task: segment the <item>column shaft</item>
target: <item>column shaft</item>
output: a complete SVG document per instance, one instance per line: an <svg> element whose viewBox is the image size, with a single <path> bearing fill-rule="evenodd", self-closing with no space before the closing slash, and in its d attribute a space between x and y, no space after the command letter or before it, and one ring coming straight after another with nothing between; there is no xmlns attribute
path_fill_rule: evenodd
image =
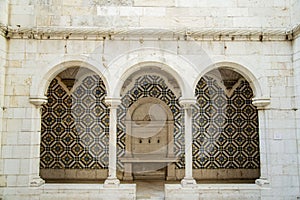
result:
<svg viewBox="0 0 300 200"><path fill-rule="evenodd" d="M109 124L110 122L109 129L110 129L109 134L109 177L112 178L116 178L116 163L117 159L116 148L116 131L117 113L117 108L113 107L111 107L110 110L110 117Z"/></svg>
<svg viewBox="0 0 300 200"><path fill-rule="evenodd" d="M116 149L117 143L117 127L116 129L117 123L117 110L119 103L120 105L120 100L116 98L106 98L106 104L108 104L110 108L110 114L109 119L110 117L109 124L109 163L108 170L109 170L108 174L108 178L105 180L104 187L118 187L120 183L116 175L117 163L117 147Z"/></svg>
<svg viewBox="0 0 300 200"><path fill-rule="evenodd" d="M193 164L192 151L193 138L192 137L192 105L196 104L194 99L184 99L179 102L183 105L184 111L184 117L185 117L184 121L185 129L184 127L185 135L185 176L183 180L181 181L182 187L194 187L196 186L196 182L194 178L193 179L192 168Z"/></svg>

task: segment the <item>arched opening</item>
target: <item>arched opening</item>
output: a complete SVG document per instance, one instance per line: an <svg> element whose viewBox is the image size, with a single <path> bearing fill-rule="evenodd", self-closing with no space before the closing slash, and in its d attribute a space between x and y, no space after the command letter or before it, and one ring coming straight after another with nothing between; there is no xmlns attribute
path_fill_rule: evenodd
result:
<svg viewBox="0 0 300 200"><path fill-rule="evenodd" d="M220 67L209 72L200 79L195 90L195 94L197 101L193 116L193 170L194 178L201 180L213 180L218 182L223 181L252 182L260 176L259 128L258 123L258 114L257 109L252 103L253 91L248 81L240 74L228 68L224 68Z"/></svg>
<svg viewBox="0 0 300 200"><path fill-rule="evenodd" d="M118 140L117 144L118 150L118 163L119 167L123 172L122 180L143 179L141 178L154 179L166 179L168 180L175 179L175 168L180 169L184 168L184 160L183 156L184 152L184 136L182 132L182 128L183 118L179 102L179 98L181 94L178 84L174 78L166 72L162 71L155 67L148 67L134 73L125 80L121 92L121 104L118 110Z"/></svg>
<svg viewBox="0 0 300 200"><path fill-rule="evenodd" d="M127 180L150 179L174 179L175 177L174 164L172 163L176 161L174 154L174 140L173 136L174 132L174 124L173 115L170 109L166 103L156 98L150 97L145 97L136 101L128 110L125 123L126 125L126 139L125 137L126 151L125 156L120 160L124 162L125 174L123 179Z"/></svg>
<svg viewBox="0 0 300 200"><path fill-rule="evenodd" d="M70 67L57 75L51 82L48 88L47 93L48 102L42 108L41 142L40 161L40 176L48 182L66 182L71 181L75 182L86 181L98 181L107 178L108 156L109 110L104 101L106 94L106 88L100 76L87 68L75 67Z"/></svg>

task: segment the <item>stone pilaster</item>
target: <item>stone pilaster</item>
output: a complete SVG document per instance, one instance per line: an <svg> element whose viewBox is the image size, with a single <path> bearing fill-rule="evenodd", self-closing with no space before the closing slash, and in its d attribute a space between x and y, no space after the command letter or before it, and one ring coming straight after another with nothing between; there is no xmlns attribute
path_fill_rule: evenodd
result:
<svg viewBox="0 0 300 200"><path fill-rule="evenodd" d="M33 110L32 115L33 125L32 129L33 129L32 137L39 137L34 139L34 141L40 141L41 133L41 106L47 102L47 97L42 96L44 97L33 97L29 98L29 102L35 106L35 110ZM40 156L38 155L37 157L33 156L31 160L31 168L30 166L31 171L30 186L34 187L38 187L44 184L45 182L39 175L39 168ZM39 149L40 145L37 145L33 144L31 148L32 148L31 152L36 152L32 149L34 148L38 148ZM39 150L38 150L38 154L39 154Z"/></svg>
<svg viewBox="0 0 300 200"><path fill-rule="evenodd" d="M268 149L267 145L268 145L267 139L267 135L268 129L267 131L268 125L268 121L267 123L268 117L266 111L267 107L270 103L270 99L268 98L253 98L252 100L252 104L257 107L259 120L259 131L260 151L260 158L261 174L260 178L255 181L256 184L260 186L268 186L269 184L268 175L269 177L268 168L268 161L267 163L268 157Z"/></svg>

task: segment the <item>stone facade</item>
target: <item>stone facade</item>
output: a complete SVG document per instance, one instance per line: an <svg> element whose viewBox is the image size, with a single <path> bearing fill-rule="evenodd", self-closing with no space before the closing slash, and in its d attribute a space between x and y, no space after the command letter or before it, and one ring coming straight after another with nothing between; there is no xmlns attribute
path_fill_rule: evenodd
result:
<svg viewBox="0 0 300 200"><path fill-rule="evenodd" d="M181 155L180 161L176 163L176 178L182 180L182 184L165 185L165 199L172 199L220 199L300 199L300 155L299 151L300 145L300 41L299 37L300 5L299 0L270 0L266 1L250 0L121 0L63 0L1 0L0 5L0 128L1 132L0 137L0 199L104 199L113 194L116 199L135 199L136 188L134 184L122 184L122 175L118 169L124 167L119 157L125 153L125 133L121 133L125 126L120 120L127 114L117 110L121 108L127 109L125 103L126 92L133 88L136 78L146 76L160 76L176 98L170 107L180 107L176 120L180 120L174 141L176 156ZM87 68L102 79L106 92L104 102L107 106L108 123L106 128L109 138L103 146L110 159L101 161L103 171L86 171L84 177L99 177L99 185L47 184L41 177L40 165L41 160L42 123L43 119L41 109L47 102L46 96L50 83L64 71L74 67ZM192 147L194 143L191 110L197 101L195 93L199 80L220 67L239 73L247 82L253 91L252 108L257 109L259 144L254 147L259 149L259 161L253 163L258 164L259 174L255 174L257 180L251 184L203 184L194 180L216 175L204 167L203 171L195 166L197 157ZM140 98L132 90L129 96L133 102ZM235 173L225 170L222 176L227 177ZM145 89L142 93L149 94L152 90ZM168 102L161 96L162 101Z"/></svg>

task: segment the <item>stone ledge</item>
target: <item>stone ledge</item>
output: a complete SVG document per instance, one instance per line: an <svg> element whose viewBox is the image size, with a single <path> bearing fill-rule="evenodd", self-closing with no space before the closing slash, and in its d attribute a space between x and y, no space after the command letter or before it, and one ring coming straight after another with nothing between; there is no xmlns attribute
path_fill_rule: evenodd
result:
<svg viewBox="0 0 300 200"><path fill-rule="evenodd" d="M197 186L192 188L184 188L179 184L165 184L165 200L185 200L183 199L195 200L201 199L202 200L209 200L213 198L215 200L227 199L236 200L240 199L247 200L261 199L261 192L262 188L255 184L197 184Z"/></svg>
<svg viewBox="0 0 300 200"><path fill-rule="evenodd" d="M117 188L104 188L103 184L44 184L43 186L31 188L29 187L21 187L15 188L17 187L2 188L0 192L2 193L2 199L20 199L18 200L26 199L33 199L46 200L51 199L60 200L83 200L81 199L100 200L110 199L119 200L123 200L125 199L132 200L136 199L136 184L122 184Z"/></svg>

